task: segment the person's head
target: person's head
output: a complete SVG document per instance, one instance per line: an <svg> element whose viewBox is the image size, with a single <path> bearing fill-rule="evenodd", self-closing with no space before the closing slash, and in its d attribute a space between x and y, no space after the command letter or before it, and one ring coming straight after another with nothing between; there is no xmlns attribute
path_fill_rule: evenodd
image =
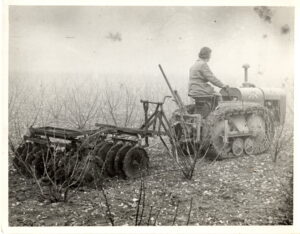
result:
<svg viewBox="0 0 300 234"><path fill-rule="evenodd" d="M199 57L200 58L204 60L208 60L207 61L210 59L212 50L208 47L203 47L200 51L198 55Z"/></svg>

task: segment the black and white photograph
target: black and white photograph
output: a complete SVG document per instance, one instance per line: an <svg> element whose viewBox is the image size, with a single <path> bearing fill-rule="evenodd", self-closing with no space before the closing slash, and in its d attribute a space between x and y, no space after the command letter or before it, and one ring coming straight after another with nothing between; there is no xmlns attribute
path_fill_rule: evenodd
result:
<svg viewBox="0 0 300 234"><path fill-rule="evenodd" d="M242 227L265 227L276 232L276 226L289 228L287 233L296 233L294 213L294 129L295 24L296 8L294 1L279 4L235 5L191 4L150 4L146 5L120 4L73 4L44 4L40 1L33 4L6 4L7 51L7 76L0 79L7 79L7 122L2 123L8 150L0 152L7 163L5 167L7 178L7 224L9 228L42 227L69 227L73 230L82 227L122 227L138 233L139 227L154 231L164 227L184 228L191 228L232 226L232 232L244 233Z"/></svg>

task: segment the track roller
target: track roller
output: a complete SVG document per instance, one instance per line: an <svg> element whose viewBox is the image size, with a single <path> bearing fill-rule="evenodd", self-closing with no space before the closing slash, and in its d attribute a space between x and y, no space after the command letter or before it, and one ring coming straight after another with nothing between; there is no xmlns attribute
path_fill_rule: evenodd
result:
<svg viewBox="0 0 300 234"><path fill-rule="evenodd" d="M243 154L244 146L244 142L242 138L237 138L233 140L232 147L232 151L235 156L241 156Z"/></svg>
<svg viewBox="0 0 300 234"><path fill-rule="evenodd" d="M231 148L231 146L229 142L225 142L224 140L225 128L225 123L224 121L220 121L215 124L213 130L212 128L212 133L211 140L212 144L217 155L222 157L223 156L230 152Z"/></svg>
<svg viewBox="0 0 300 234"><path fill-rule="evenodd" d="M144 148L137 146L135 146L131 148L126 154L123 161L123 170L125 174L128 178L135 178L139 177L144 170L148 168L149 159L147 153Z"/></svg>
<svg viewBox="0 0 300 234"><path fill-rule="evenodd" d="M251 138L249 137L245 139L244 144L244 150L247 155L252 155L254 152L254 140Z"/></svg>

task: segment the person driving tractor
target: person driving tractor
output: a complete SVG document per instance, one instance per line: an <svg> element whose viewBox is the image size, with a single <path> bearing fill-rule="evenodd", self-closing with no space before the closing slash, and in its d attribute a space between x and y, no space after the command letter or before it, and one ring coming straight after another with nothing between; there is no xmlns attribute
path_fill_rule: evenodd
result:
<svg viewBox="0 0 300 234"><path fill-rule="evenodd" d="M207 83L210 83L220 88L224 88L229 86L223 84L219 79L217 79L210 69L207 63L210 59L212 50L211 49L207 47L203 47L200 51L198 55L199 59L194 63L190 69L189 78L189 82L188 95L193 98L202 96L206 96L215 94L214 88L209 84Z"/></svg>
<svg viewBox="0 0 300 234"><path fill-rule="evenodd" d="M228 88L229 86L224 84L218 79L215 76L210 69L207 63L210 59L211 55L211 49L207 47L203 47L200 51L198 55L199 59L194 63L190 69L189 80L188 95L195 100L195 113L200 113L204 119L217 104L218 97L217 99L218 94L215 92L213 87L209 83L220 88Z"/></svg>

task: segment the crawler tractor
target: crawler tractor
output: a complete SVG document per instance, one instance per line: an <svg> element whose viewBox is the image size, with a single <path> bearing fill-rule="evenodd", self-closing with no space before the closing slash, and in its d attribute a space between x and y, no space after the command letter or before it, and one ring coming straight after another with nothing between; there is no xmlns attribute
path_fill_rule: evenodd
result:
<svg viewBox="0 0 300 234"><path fill-rule="evenodd" d="M245 153L249 155L255 155L260 154L268 150L273 139L276 125L283 124L285 118L286 96L283 90L274 88L259 88L248 82L248 71L249 65L244 65L245 81L241 88L222 88L219 94L195 97L195 104L184 106L176 93L178 103L181 108L174 112L171 120L174 130L176 138L185 152L189 151L193 151L193 144L205 150L209 147L219 159L229 156L240 156ZM198 131L191 125L186 125L184 118L185 114L190 115L198 115L199 127Z"/></svg>
<svg viewBox="0 0 300 234"><path fill-rule="evenodd" d="M146 150L149 145L149 137L159 136L164 145L177 160L193 155L200 156L209 149L218 157L225 157L229 155L240 156L244 154L253 155L259 154L269 149L273 137L275 125L283 123L285 116L285 95L281 89L264 89L258 88L248 82L247 72L248 66L244 66L245 72L245 81L241 88L231 88L221 89L219 94L207 96L196 97L194 105L184 105L176 90L173 90L160 64L159 67L175 101L179 107L168 121L163 109L163 105L167 95L162 102L156 102L141 100L144 111L144 123L138 128L127 128L104 124L96 124L96 128L91 130L75 130L52 127L31 127L20 146L15 151L14 165L23 173L38 178L46 177L50 180L61 183L67 178L72 177L76 181L93 181L97 175L118 176L124 178L134 178L139 176L148 168L149 158ZM149 114L149 105L154 105L155 112ZM165 142L165 135L170 142Z"/></svg>

